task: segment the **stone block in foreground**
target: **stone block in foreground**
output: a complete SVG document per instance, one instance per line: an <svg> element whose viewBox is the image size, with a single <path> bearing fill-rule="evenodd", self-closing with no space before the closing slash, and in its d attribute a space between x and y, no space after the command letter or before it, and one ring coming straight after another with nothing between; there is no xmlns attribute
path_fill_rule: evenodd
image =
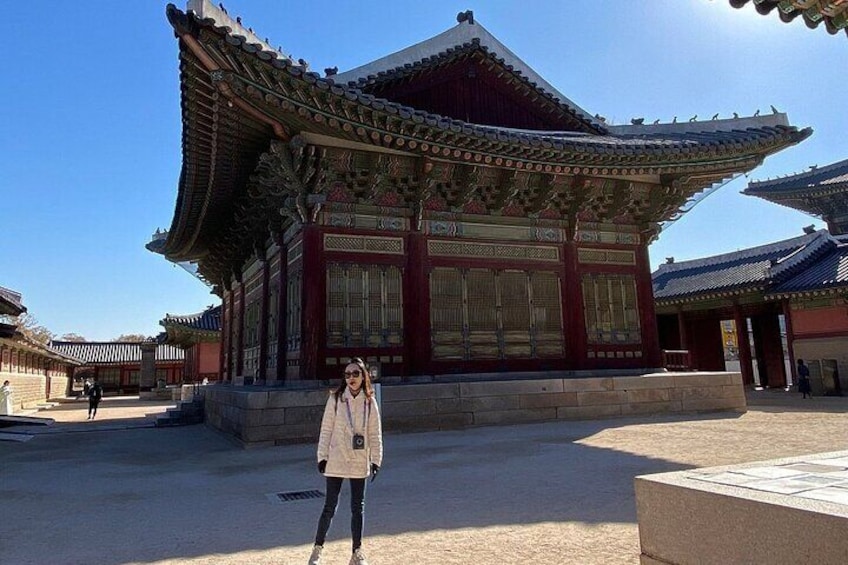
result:
<svg viewBox="0 0 848 565"><path fill-rule="evenodd" d="M848 563L848 451L844 451L731 466L698 469L637 477L635 483L642 565L706 565L747 564L794 565L798 564L841 565Z"/></svg>

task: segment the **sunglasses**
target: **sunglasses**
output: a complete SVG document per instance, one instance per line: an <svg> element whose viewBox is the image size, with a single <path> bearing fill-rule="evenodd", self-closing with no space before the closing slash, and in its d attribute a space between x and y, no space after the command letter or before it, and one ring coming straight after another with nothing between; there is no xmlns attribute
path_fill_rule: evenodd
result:
<svg viewBox="0 0 848 565"><path fill-rule="evenodd" d="M345 378L358 378L362 375L361 371L357 370L353 371L346 371L344 372Z"/></svg>

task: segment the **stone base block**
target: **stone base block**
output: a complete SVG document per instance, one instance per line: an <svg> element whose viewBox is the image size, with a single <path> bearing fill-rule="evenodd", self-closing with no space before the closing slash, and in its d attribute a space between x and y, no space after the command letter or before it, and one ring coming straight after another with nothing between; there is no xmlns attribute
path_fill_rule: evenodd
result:
<svg viewBox="0 0 848 565"><path fill-rule="evenodd" d="M808 563L841 565L848 562L848 451L739 465L642 476L635 479L637 510L643 565L722 565L734 563L789 565Z"/></svg>
<svg viewBox="0 0 848 565"><path fill-rule="evenodd" d="M589 419L688 411L745 410L746 406L741 376L730 373L667 373L579 378L558 373L545 373L536 378L518 378L507 375L469 382L441 383L401 383L380 385L383 428L385 432L452 429L472 426L535 422L563 419ZM316 441L329 389L316 382L309 388L296 390L268 387L204 386L206 421L215 428L235 436L246 444L266 444L275 442Z"/></svg>

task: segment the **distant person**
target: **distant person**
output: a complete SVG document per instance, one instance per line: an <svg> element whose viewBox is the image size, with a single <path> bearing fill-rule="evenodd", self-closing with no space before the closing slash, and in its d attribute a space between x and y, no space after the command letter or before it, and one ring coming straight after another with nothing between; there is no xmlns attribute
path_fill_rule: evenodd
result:
<svg viewBox="0 0 848 565"><path fill-rule="evenodd" d="M0 415L13 415L14 410L13 395L13 390L9 380L5 380L0 388Z"/></svg>
<svg viewBox="0 0 848 565"><path fill-rule="evenodd" d="M103 389L95 375L89 389L88 395L89 401L88 419L93 420L96 415L98 406L103 396Z"/></svg>
<svg viewBox="0 0 848 565"><path fill-rule="evenodd" d="M802 393L802 398L812 397L811 392L810 374L808 366L805 365L803 359L798 359L797 362L798 387L798 391Z"/></svg>
<svg viewBox="0 0 848 565"><path fill-rule="evenodd" d="M318 471L326 476L326 499L318 524L314 547L308 563L312 565L320 565L325 538L336 510L340 492L344 478L349 480L351 492L351 515L352 555L348 565L368 565L361 549L366 480L370 475L373 482L382 465L383 447L380 415L369 373L362 359L355 358L344 368L344 376L339 387L331 393L324 410L317 451Z"/></svg>
<svg viewBox="0 0 848 565"><path fill-rule="evenodd" d="M84 382L83 391L83 395L88 398L91 385L91 380L90 382L89 378L85 378Z"/></svg>

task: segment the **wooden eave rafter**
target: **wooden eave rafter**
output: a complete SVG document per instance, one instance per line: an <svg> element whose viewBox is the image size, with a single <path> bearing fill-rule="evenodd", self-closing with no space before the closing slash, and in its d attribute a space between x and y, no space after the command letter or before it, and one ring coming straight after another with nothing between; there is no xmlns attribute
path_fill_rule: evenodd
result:
<svg viewBox="0 0 848 565"><path fill-rule="evenodd" d="M571 140L544 141L530 138L510 142L494 132L482 139L458 127L445 131L426 124L418 138L407 133L410 125L407 119L393 117L382 103L378 108L361 108L363 112L352 112L351 118L331 114L324 103L317 105L303 102L298 98L250 81L234 72L220 72L215 79L229 82L233 92L252 104L256 110L285 122L292 113L297 115L301 124L317 124L321 133L334 130L336 135L379 147L395 148L442 159L536 172L606 176L700 173L712 173L717 170L742 171L755 167L768 155L807 137L807 132L788 127L770 128L771 132L758 132L758 138L715 146L710 143L689 143L679 147L666 147L662 144L647 142L640 147L641 151L627 153L622 145L598 143L593 136Z"/></svg>
<svg viewBox="0 0 848 565"><path fill-rule="evenodd" d="M720 299L737 298L743 295L750 295L758 293L763 293L767 287L766 285L758 285L754 286L746 286L735 289L731 289L701 293L680 297L655 299L655 304L659 307L688 304L692 304L712 300Z"/></svg>

